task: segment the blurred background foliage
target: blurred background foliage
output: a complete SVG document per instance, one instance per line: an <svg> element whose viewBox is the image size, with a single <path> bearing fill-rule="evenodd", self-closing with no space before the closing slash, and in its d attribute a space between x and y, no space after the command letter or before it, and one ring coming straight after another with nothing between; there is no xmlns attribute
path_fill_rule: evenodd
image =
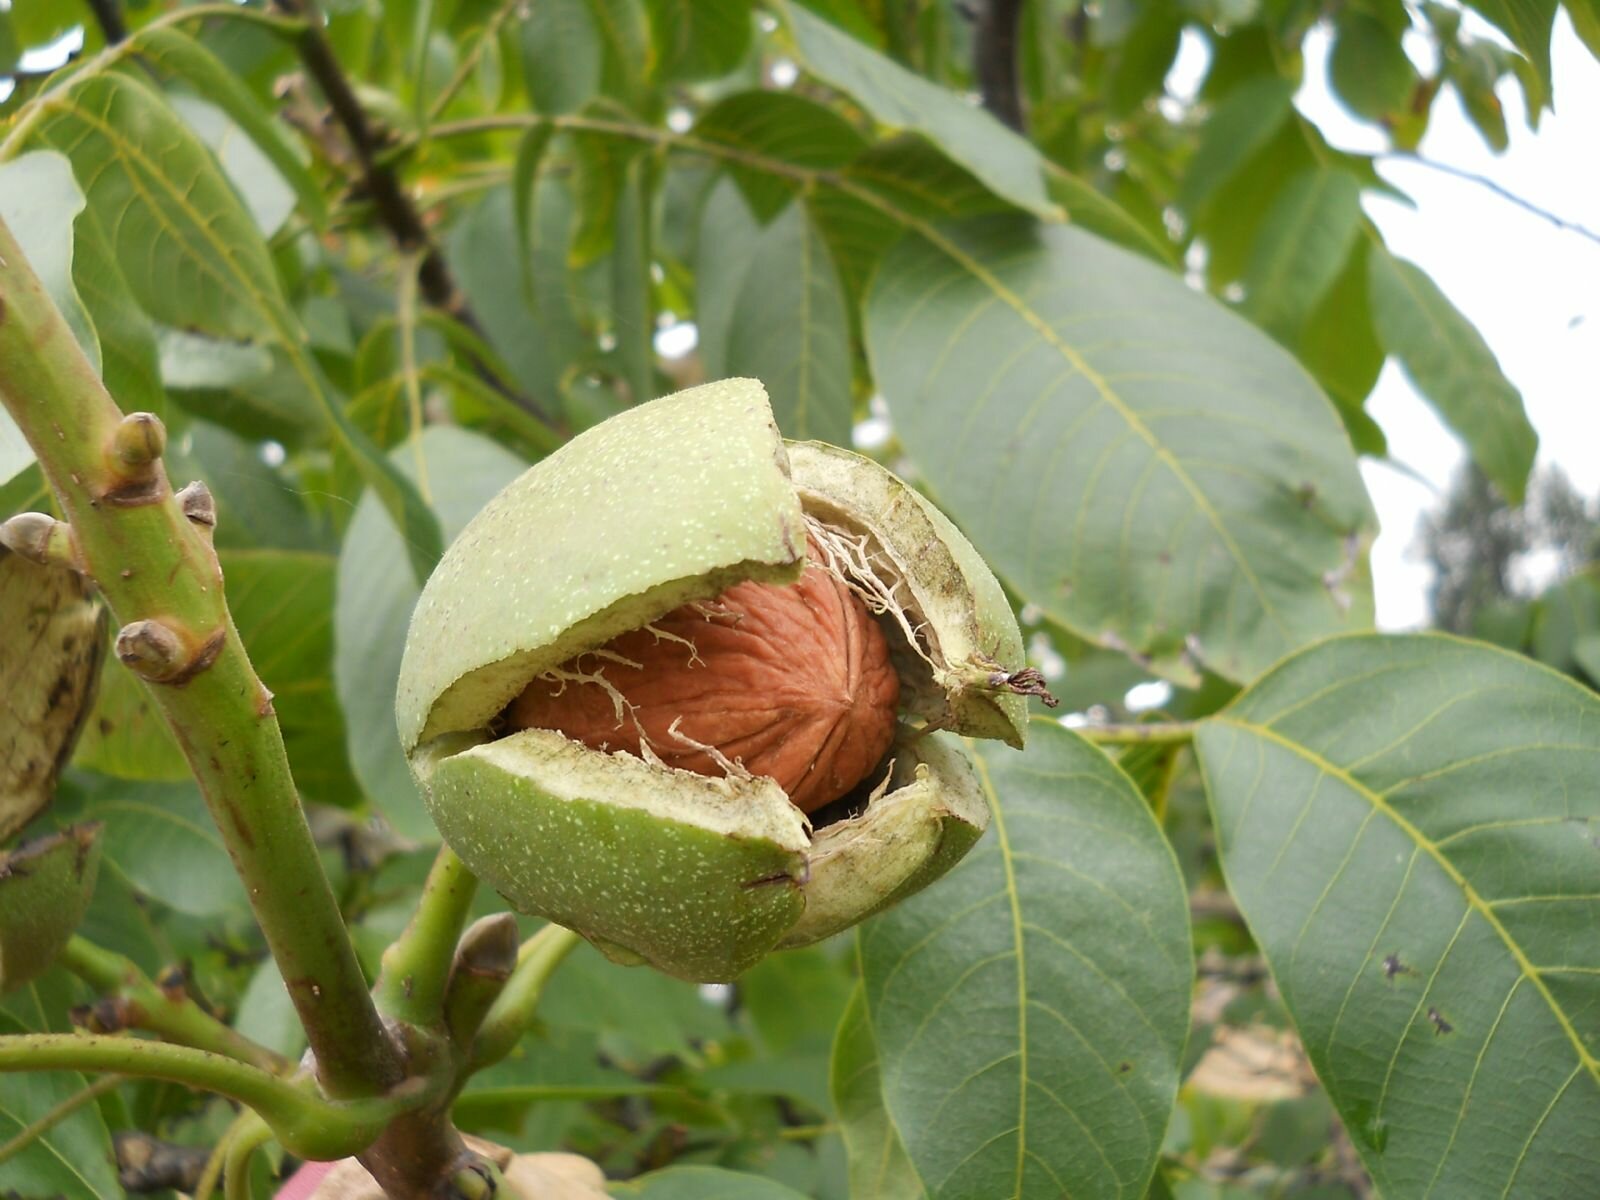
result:
<svg viewBox="0 0 1600 1200"><path fill-rule="evenodd" d="M325 0L326 73L308 69L291 39L250 13L303 14L299 2L175 22L172 2L17 0L1 11L0 210L31 246L62 232L70 249L46 276L122 407L160 412L173 434L169 473L210 484L233 615L279 710L298 781L368 970L405 920L434 840L393 734L392 689L417 579L476 509L528 462L627 404L707 378L749 373L766 380L786 434L858 445L913 474L866 354L863 312L881 259L904 225L1020 211L1069 219L1213 295L1293 355L1330 398L1357 453L1383 456L1383 434L1362 407L1390 355L1473 453L1473 468L1425 534L1440 626L1514 647L1594 685L1600 678L1600 547L1594 512L1555 476L1528 481L1536 439L1490 348L1418 268L1392 256L1359 205L1362 192L1396 192L1376 163L1413 154L1446 88L1493 147L1507 144L1503 88L1520 88L1531 125L1552 103L1549 45L1557 0L1028 0L396 0ZM586 948L566 967L518 1055L474 1080L457 1109L462 1124L518 1148L570 1147L622 1177L675 1162L754 1169L820 1200L848 1195L846 1158L829 1092L829 1051L853 989L853 946L841 943L771 958L732 987L700 988L612 966ZM1180 855L1201 963L1187 1075L1154 1197L1370 1196L1370 1185L1297 1046L1253 940L1223 887L1200 781L1189 751L1160 745L1123 754ZM48 822L103 820L106 864L83 932L154 972L180 963L195 996L284 1054L301 1049L292 1010L178 752L130 675L110 669ZM158 1195L191 1182L233 1112L168 1084L136 1083L107 1092L44 1139L55 1158L76 1164L65 1195L119 1195L104 1149L117 1137L129 1187ZM1032 651L1070 711L1101 719L1204 716L1229 700L1248 673L1158 669L1175 648L1126 646L1017 596ZM1384 132L1390 149L1375 157L1337 150L1293 104L1311 30L1332 33L1329 85L1351 113ZM0 1001L0 1028L58 1028L89 995L60 971ZM39 471L0 424L0 514L49 505ZM0 1142L61 1098L59 1077L7 1076ZM1560 556L1560 581L1538 597L1520 595L1511 563L1536 552ZM1167 89L1180 46L1198 40L1206 66L1195 96ZM1567 0L1573 27L1600 54L1600 7ZM161 1169L140 1178L129 1164L154 1145ZM979 101L1026 142L976 114Z"/></svg>

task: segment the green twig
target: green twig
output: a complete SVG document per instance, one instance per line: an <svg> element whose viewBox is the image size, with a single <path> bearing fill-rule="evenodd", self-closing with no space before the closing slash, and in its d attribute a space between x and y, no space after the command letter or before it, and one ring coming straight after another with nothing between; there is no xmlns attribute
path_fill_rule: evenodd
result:
<svg viewBox="0 0 1600 1200"><path fill-rule="evenodd" d="M1196 726L1194 722L1154 722L1145 724L1089 725L1076 727L1073 731L1091 742L1103 745L1186 744L1192 741Z"/></svg>
<svg viewBox="0 0 1600 1200"><path fill-rule="evenodd" d="M390 1017L424 1028L436 1026L442 1018L444 992L455 952L478 882L449 847L440 847L411 920L404 932L384 953L381 977L374 991L381 1009Z"/></svg>
<svg viewBox="0 0 1600 1200"><path fill-rule="evenodd" d="M12 1138L0 1145L0 1163L6 1162L82 1107L126 1082L126 1078L119 1075L108 1075L97 1080L57 1104L21 1130Z"/></svg>
<svg viewBox="0 0 1600 1200"><path fill-rule="evenodd" d="M787 1127L780 1130L777 1135L780 1141L808 1141L817 1139L841 1132L840 1126L830 1123Z"/></svg>
<svg viewBox="0 0 1600 1200"><path fill-rule="evenodd" d="M504 1058L516 1044L531 1021L543 988L555 971L581 940L578 934L551 923L526 941L519 952L517 967L480 1025L472 1050L470 1071L475 1072Z"/></svg>
<svg viewBox="0 0 1600 1200"><path fill-rule="evenodd" d="M1489 177L1422 156L1413 152L1389 151L1379 156L1387 160L1425 168L1482 187L1504 200L1550 223L1560 230L1574 233L1596 244L1600 244L1600 234L1579 223L1567 219L1513 192Z"/></svg>
<svg viewBox="0 0 1600 1200"><path fill-rule="evenodd" d="M244 1109L233 1120L214 1145L195 1187L192 1200L211 1200L222 1175L228 1151L235 1136L248 1125L261 1120L251 1109Z"/></svg>
<svg viewBox="0 0 1600 1200"><path fill-rule="evenodd" d="M173 995L156 984L134 962L75 935L68 943L58 962L105 995L113 1004L122 1026L157 1032L166 1040L230 1057L276 1074L285 1074L292 1064L281 1056L231 1028L204 1011L186 994Z"/></svg>
<svg viewBox="0 0 1600 1200"><path fill-rule="evenodd" d="M251 1114L234 1130L225 1155L223 1174L225 1200L253 1200L249 1176L251 1161L256 1151L272 1139L272 1131L262 1119Z"/></svg>
<svg viewBox="0 0 1600 1200"><path fill-rule="evenodd" d="M484 330L405 186L394 169L390 131L372 120L323 31L324 21L316 0L272 0L273 8L306 23L296 42L302 63L322 93L354 152L364 193L371 199L375 214L402 252L417 254L417 282L427 302L483 337ZM484 362L471 361L490 386L505 390L508 399L544 420L539 405L490 371Z"/></svg>
<svg viewBox="0 0 1600 1200"><path fill-rule="evenodd" d="M306 1086L293 1083L236 1060L206 1051L128 1036L85 1034L25 1034L0 1038L0 1071L71 1070L98 1073L107 1072L165 1080L220 1094L255 1109L287 1149L301 1157L321 1159L344 1157L367 1148L391 1119L422 1102L421 1089L412 1088L394 1097L330 1102L319 1098Z"/></svg>
<svg viewBox="0 0 1600 1200"><path fill-rule="evenodd" d="M70 525L71 564L93 579L118 622L117 655L146 680L192 771L241 879L316 1057L318 1075L333 1096L377 1095L400 1081L399 1061L377 1014L298 799L270 694L256 675L228 611L210 535L214 513L202 488L183 506L173 497L162 463L166 432L150 414L121 415L6 226L0 221L0 399L28 440Z"/></svg>

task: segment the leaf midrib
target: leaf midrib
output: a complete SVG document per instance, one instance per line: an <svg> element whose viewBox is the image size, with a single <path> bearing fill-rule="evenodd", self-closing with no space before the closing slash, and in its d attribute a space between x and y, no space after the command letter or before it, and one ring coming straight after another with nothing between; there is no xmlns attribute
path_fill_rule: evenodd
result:
<svg viewBox="0 0 1600 1200"><path fill-rule="evenodd" d="M1027 1027L1026 955L1021 908L1005 817L987 764L981 756L974 756L974 764L987 797L998 842L1011 918L1017 971L1019 1092L1017 1126L1017 1147L1014 1196L1021 1198L1027 1154L1027 1096L1029 1085L1029 1063Z"/></svg>
<svg viewBox="0 0 1600 1200"><path fill-rule="evenodd" d="M1218 715L1208 718L1211 722L1255 734L1288 751L1344 784L1380 812L1435 861L1462 893L1470 908L1494 930L1511 954L1521 973L1540 993L1576 1052L1580 1064L1600 1083L1600 1061L1589 1053L1568 1015L1551 993L1540 972L1496 915L1493 909L1435 843L1391 805L1384 794L1376 792L1346 770L1307 747L1285 736L1270 726L1257 724L1239 718Z"/></svg>
<svg viewBox="0 0 1600 1200"><path fill-rule="evenodd" d="M989 270L949 238L924 222L914 221L909 226L978 280L1028 325L1090 383L1100 397L1151 450L1191 496L1198 510L1204 515L1255 594L1263 612L1289 644L1295 639L1266 593L1248 559L1201 488L1173 454L1097 370L1022 299Z"/></svg>

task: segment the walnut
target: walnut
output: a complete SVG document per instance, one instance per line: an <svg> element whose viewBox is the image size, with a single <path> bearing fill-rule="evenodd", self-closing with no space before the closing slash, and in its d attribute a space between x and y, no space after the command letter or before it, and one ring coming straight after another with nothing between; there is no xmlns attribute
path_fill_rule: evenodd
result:
<svg viewBox="0 0 1600 1200"><path fill-rule="evenodd" d="M863 602L842 579L817 564L821 554L814 540L801 580L790 586L750 582L735 585L710 602L685 605L536 679L509 707L506 721L511 729L551 728L594 749L641 753L641 738L665 765L710 776L737 769L774 779L801 811L809 813L849 793L884 758L894 738L900 689L884 633Z"/></svg>

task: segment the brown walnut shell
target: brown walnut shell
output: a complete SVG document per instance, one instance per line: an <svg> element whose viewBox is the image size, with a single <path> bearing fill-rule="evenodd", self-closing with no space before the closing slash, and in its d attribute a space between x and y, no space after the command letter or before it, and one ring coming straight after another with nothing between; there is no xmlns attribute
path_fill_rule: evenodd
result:
<svg viewBox="0 0 1600 1200"><path fill-rule="evenodd" d="M730 761L752 774L774 779L800 810L810 813L850 792L887 754L895 735L899 685L884 633L860 599L838 578L815 564L821 554L812 544L809 564L795 585L741 582L708 603L685 605L535 680L510 706L506 718L511 729L550 728L593 749L641 753L641 736L666 766L721 777Z"/></svg>

